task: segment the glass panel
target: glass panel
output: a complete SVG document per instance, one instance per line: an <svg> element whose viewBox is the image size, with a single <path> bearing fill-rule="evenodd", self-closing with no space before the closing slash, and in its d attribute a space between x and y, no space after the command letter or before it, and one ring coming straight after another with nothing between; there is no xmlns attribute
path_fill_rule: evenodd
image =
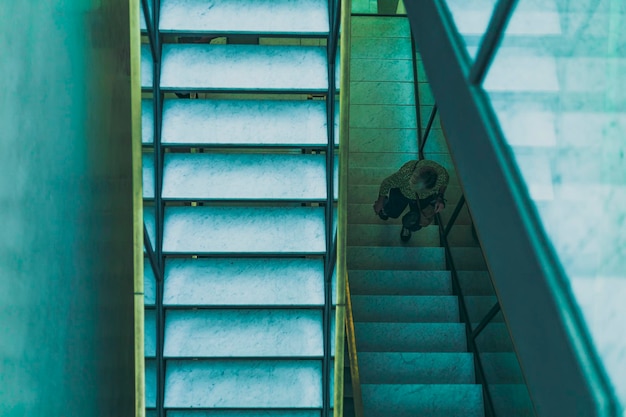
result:
<svg viewBox="0 0 626 417"><path fill-rule="evenodd" d="M535 416L532 404L511 339L503 318L502 313L498 313L476 339L477 350L479 355L495 413L498 417L511 415L527 417Z"/></svg>
<svg viewBox="0 0 626 417"><path fill-rule="evenodd" d="M482 38L488 27L489 22L495 6L498 0L474 0L470 1L464 0L447 0L446 2L455 24L465 43L469 55L472 60L474 59Z"/></svg>
<svg viewBox="0 0 626 417"><path fill-rule="evenodd" d="M622 402L626 406L626 341L620 329L625 327L626 308L622 301L626 295L626 176L624 156L626 149L626 57L626 4L619 1L543 2L520 0L508 30L485 81L484 85L546 231L568 277L571 288L585 319L598 352ZM513 23L531 19L522 12L533 9L534 16L527 32L520 32Z"/></svg>
<svg viewBox="0 0 626 417"><path fill-rule="evenodd" d="M540 1L519 1L513 15L509 21L506 32L509 37L527 37L560 35L561 29L561 21L555 0ZM494 10L498 0L475 0L470 2L463 0L447 0L448 7L453 17L458 30L465 42L468 53L473 60L486 32Z"/></svg>

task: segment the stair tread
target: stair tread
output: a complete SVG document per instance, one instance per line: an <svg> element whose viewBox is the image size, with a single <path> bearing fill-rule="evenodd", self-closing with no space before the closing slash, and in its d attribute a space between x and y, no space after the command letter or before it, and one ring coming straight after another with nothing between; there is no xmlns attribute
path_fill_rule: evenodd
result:
<svg viewBox="0 0 626 417"><path fill-rule="evenodd" d="M326 47L308 46L239 45L181 44L164 44L163 49L161 87L165 89L195 89L226 90L295 91L318 92L326 91L328 87Z"/></svg>
<svg viewBox="0 0 626 417"><path fill-rule="evenodd" d="M352 307L355 322L394 322L415 323L419 322L430 323L436 323L459 322L458 300L456 296L419 296L395 295L351 295Z"/></svg>
<svg viewBox="0 0 626 417"><path fill-rule="evenodd" d="M318 154L306 154L228 153L203 153L187 154L165 154L162 197L166 199L180 199L197 200L212 199L243 200L247 199L260 200L268 199L311 200L326 200L326 156Z"/></svg>
<svg viewBox="0 0 626 417"><path fill-rule="evenodd" d="M362 388L365 417L389 416L406 417L418 415L425 417L484 417L482 393L482 386L475 384L362 384Z"/></svg>
<svg viewBox="0 0 626 417"><path fill-rule="evenodd" d="M365 202L359 203L348 203L348 224L378 224L382 225L395 224L401 224L399 220L392 220L384 221L374 214L372 207L376 194L372 197L369 193L368 195L369 199ZM471 218L466 207L464 207L457 218L455 223L455 227L458 225L471 225ZM449 200L446 207L441 214L443 223L447 224L454 210L456 203Z"/></svg>
<svg viewBox="0 0 626 417"><path fill-rule="evenodd" d="M397 352L362 352L358 355L360 379L362 384L471 384L475 382L473 357L471 353L419 353Z"/></svg>
<svg viewBox="0 0 626 417"><path fill-rule="evenodd" d="M414 233L412 239L405 243L400 240L400 223L398 220L398 225L390 222L386 224L349 224L347 228L347 244L357 246L397 246L428 247L439 246L439 231L437 227L424 227L419 231Z"/></svg>
<svg viewBox="0 0 626 417"><path fill-rule="evenodd" d="M231 410L226 410L216 409L208 411L209 410L177 410L173 409L167 411L167 417L320 417L320 411L316 409L309 410L303 409L253 409ZM145 417L158 417L155 415L153 416L148 415Z"/></svg>
<svg viewBox="0 0 626 417"><path fill-rule="evenodd" d="M162 141L166 145L194 144L201 145L292 146L324 146L328 143L326 107L325 101L317 100L182 100L169 99L164 101Z"/></svg>
<svg viewBox="0 0 626 417"><path fill-rule="evenodd" d="M348 276L351 294L354 295L452 295L452 288L450 275L450 271L400 271L394 270L390 271L380 270L350 270Z"/></svg>
<svg viewBox="0 0 626 417"><path fill-rule="evenodd" d="M346 251L347 263L349 269L359 269L363 270L380 269L388 270L392 269L407 270L445 270L445 256L443 248L435 247L378 247L356 246L348 246Z"/></svg>
<svg viewBox="0 0 626 417"><path fill-rule="evenodd" d="M214 258L210 259L167 259L165 263L165 276L163 302L166 306L196 305L201 306L257 306L261 305L294 306L320 306L324 304L324 273L322 260L298 258L294 259L278 258L261 259L253 258Z"/></svg>
<svg viewBox="0 0 626 417"><path fill-rule="evenodd" d="M355 332L358 352L466 352L465 326L460 323L355 323Z"/></svg>
<svg viewBox="0 0 626 417"><path fill-rule="evenodd" d="M164 357L323 357L323 339L322 310L298 309L222 309L212 310L203 309L199 310L173 310L167 311L165 320Z"/></svg>
<svg viewBox="0 0 626 417"><path fill-rule="evenodd" d="M320 360L169 360L166 368L164 405L168 408L215 408L322 408L322 368Z"/></svg>
<svg viewBox="0 0 626 417"><path fill-rule="evenodd" d="M275 253L279 254L300 253L319 254L325 252L325 211L323 207L255 207L200 206L196 207L166 207L164 218L163 253L191 253L196 254L219 253Z"/></svg>
<svg viewBox="0 0 626 417"><path fill-rule="evenodd" d="M205 32L216 33L293 34L327 34L329 29L328 4L322 0L302 0L296 3L289 0L215 0L208 4L205 0L163 0L161 4L160 27L161 32Z"/></svg>

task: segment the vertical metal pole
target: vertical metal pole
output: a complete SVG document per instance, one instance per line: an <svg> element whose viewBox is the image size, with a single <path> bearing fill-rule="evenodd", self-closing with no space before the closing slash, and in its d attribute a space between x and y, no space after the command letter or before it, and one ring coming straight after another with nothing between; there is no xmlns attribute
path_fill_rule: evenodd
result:
<svg viewBox="0 0 626 417"><path fill-rule="evenodd" d="M422 130L421 111L421 106L419 94L419 75L417 65L417 49L412 29L410 28L411 45L412 53L412 61L414 85L415 108L416 110L416 120L418 155L417 155L419 159L423 159L423 156L421 152L423 140Z"/></svg>

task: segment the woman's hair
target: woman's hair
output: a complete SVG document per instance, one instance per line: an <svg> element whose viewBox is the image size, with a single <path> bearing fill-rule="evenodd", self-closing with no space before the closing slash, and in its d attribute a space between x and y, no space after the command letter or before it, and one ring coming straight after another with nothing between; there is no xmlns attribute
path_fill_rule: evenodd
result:
<svg viewBox="0 0 626 417"><path fill-rule="evenodd" d="M422 182L427 189L432 189L435 185L437 181L437 177L438 177L436 172L433 168L429 167L424 167L419 170L418 177L418 181Z"/></svg>

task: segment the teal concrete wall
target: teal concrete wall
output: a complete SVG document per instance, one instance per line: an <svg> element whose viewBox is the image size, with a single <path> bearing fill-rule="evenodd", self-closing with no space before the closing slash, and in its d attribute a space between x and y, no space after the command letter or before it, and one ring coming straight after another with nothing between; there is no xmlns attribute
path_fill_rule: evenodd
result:
<svg viewBox="0 0 626 417"><path fill-rule="evenodd" d="M132 416L134 407L131 131L128 2L123 0L66 0L62 1L3 1L0 13L0 169L0 380L0 416Z"/></svg>

